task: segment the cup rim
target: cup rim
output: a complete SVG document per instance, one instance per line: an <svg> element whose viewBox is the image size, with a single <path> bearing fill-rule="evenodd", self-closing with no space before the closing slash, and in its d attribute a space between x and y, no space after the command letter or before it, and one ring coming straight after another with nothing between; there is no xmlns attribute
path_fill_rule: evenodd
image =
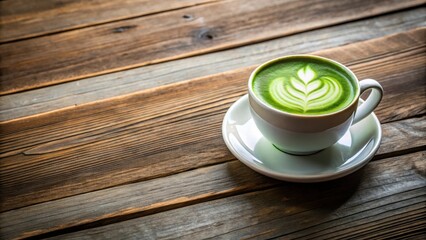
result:
<svg viewBox="0 0 426 240"><path fill-rule="evenodd" d="M315 55L307 54L294 54L292 55L287 55L276 58L263 63L255 68L250 75L248 83L248 89L249 95L251 95L258 105L271 111L277 114L281 114L285 116L290 116L304 118L311 118L326 117L335 115L345 111L351 107L358 102L360 91L359 81L355 74L346 66L334 60L328 58ZM297 57L304 57L318 59L322 61L326 61L339 66L345 70L353 79L355 81L356 89L353 100L345 107L337 111L329 113L323 114L317 114L307 115L291 113L276 109L270 106L257 97L252 88L252 85L255 75L266 66L276 62L281 61L288 58L294 58Z"/></svg>

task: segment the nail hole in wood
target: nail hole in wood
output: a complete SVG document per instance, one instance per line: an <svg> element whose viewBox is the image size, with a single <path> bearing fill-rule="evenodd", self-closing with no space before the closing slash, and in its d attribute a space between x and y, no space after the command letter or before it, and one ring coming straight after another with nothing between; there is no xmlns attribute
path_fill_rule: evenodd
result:
<svg viewBox="0 0 426 240"><path fill-rule="evenodd" d="M190 15L186 14L182 16L183 18L188 20L192 20L194 18Z"/></svg>

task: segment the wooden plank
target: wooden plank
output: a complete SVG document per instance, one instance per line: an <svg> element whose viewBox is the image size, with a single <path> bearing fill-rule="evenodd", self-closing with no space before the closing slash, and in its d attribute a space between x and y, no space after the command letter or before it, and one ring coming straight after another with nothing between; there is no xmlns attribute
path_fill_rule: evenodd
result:
<svg viewBox="0 0 426 240"><path fill-rule="evenodd" d="M0 43L59 32L88 26L98 24L157 13L198 5L210 2L214 0L199 0L159 1L154 2L147 0L114 0L110 1L94 0L79 1L65 0L34 1L16 0L11 1L0 1L0 20L1 24L0 29Z"/></svg>
<svg viewBox="0 0 426 240"><path fill-rule="evenodd" d="M393 122L389 124L382 124L383 138L379 149L376 154L376 158L383 158L390 155L390 153L396 154L395 152L402 154L406 149L410 149L422 147L426 146L426 120L424 116L422 117L411 118L406 120Z"/></svg>
<svg viewBox="0 0 426 240"><path fill-rule="evenodd" d="M213 238L218 239L239 239L256 238L267 239L275 237L290 239L301 237L305 239L330 239L337 236L344 239L357 236L368 236L372 234L395 237L402 233L408 233L416 231L425 226L424 216L426 212L424 205L426 198L424 191L426 185L425 176L426 166L425 162L426 152L415 153L370 163L362 170L354 174L332 182L317 184L300 184L280 183L278 187L215 200L194 205L104 226L63 235L52 239L78 239L86 237L95 238L130 238L135 235L139 238L156 239L176 238L183 239ZM392 232L398 228L401 232ZM398 221L390 221L397 217Z"/></svg>
<svg viewBox="0 0 426 240"><path fill-rule="evenodd" d="M91 102L136 92L150 88L173 83L189 79L196 78L258 64L283 55L301 53L306 53L379 37L409 30L426 24L426 7L358 21L306 32L286 37L223 51L152 65L80 80L8 95L0 96L0 121L5 121Z"/></svg>
<svg viewBox="0 0 426 240"><path fill-rule="evenodd" d="M203 166L225 162L234 159L223 143L220 131L223 115L231 103L246 92L247 77L253 68L244 69L148 90L140 93L112 100L90 104L8 123L0 124L1 154L0 182L3 190L1 205L2 211L131 182L140 181L172 174ZM426 74L424 68L425 50L424 28L405 33L341 47L331 51L325 51L323 55L355 61L351 66L355 72L359 72L361 77L377 77L387 91L383 103L378 109L377 113L382 122L415 116L425 113L423 97L425 87L423 83ZM401 99L401 94L412 101L408 107L406 100ZM373 64L374 72L366 71L373 67L368 64L369 60Z"/></svg>
<svg viewBox="0 0 426 240"><path fill-rule="evenodd" d="M375 218L375 222L372 222L371 219L366 218L362 219L355 219L358 224L353 224L346 227L342 226L334 226L326 228L322 227L315 229L315 232L311 235L312 229L306 233L299 232L295 234L298 237L313 237L316 239L328 239L345 238L349 237L359 239L381 239L385 238L392 239L409 239L408 236L411 232L418 236L424 236L424 230L426 223L424 216L425 210L420 206L424 205L424 201L419 204L407 207L396 209L385 209L385 212L381 218ZM284 238L288 236L283 236Z"/></svg>
<svg viewBox="0 0 426 240"><path fill-rule="evenodd" d="M106 221L115 221L132 216L141 216L205 201L279 185L281 182L270 179L256 173L238 161L231 162L198 169L166 177L124 185L61 199L5 212L0 214L0 234L7 238L29 237L54 231L61 230L95 222ZM383 141L380 147L381 155L418 148L426 146L426 133L420 130L426 126L426 117L421 117L383 124Z"/></svg>
<svg viewBox="0 0 426 240"><path fill-rule="evenodd" d="M213 3L169 12L162 14L127 20L36 38L0 45L0 67L2 71L0 82L2 95L60 83L166 61L234 47L288 35L313 29L386 13L420 5L425 0L408 0L395 2L391 0L369 1L360 0L324 1L278 1L236 0ZM194 16L191 20L181 17L186 14Z"/></svg>

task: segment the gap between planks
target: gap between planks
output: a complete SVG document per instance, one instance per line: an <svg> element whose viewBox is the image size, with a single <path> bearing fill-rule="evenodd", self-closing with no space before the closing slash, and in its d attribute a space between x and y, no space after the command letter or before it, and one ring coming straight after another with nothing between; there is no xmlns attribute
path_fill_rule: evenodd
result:
<svg viewBox="0 0 426 240"><path fill-rule="evenodd" d="M9 43L26 40L33 38L53 35L87 27L92 27L116 22L170 12L211 3L220 0L195 0L171 1L163 5L161 1L153 5L150 0L122 1L87 1L76 3L63 3L64 5L59 4L54 1L46 1L44 5L34 2L22 2L22 0L17 0L13 1L0 1L0 20L2 24L0 40L0 44L4 44ZM12 17L1 11L12 11ZM131 13L124 16L123 9ZM91 19L95 10L96 12L95 19ZM29 13L25 11L29 9L36 11ZM78 9L78 11L73 11L73 9ZM30 6L34 4L37 6Z"/></svg>
<svg viewBox="0 0 426 240"><path fill-rule="evenodd" d="M347 223L353 222L352 226L359 226L356 221L351 221L354 217L373 225L375 221L367 220L375 216L379 219L386 219L386 214L391 216L396 212L405 213L405 209L413 204L419 205L426 196L421 190L425 185L424 176L411 167L410 163L417 164L417 168L424 173L426 167L422 161L426 153L424 151L370 163L360 171L338 180L326 183L312 184L296 184L281 182L274 182L270 188L201 203L128 220L124 222L111 223L107 221L107 225L70 234L70 236L82 236L86 234L116 234L118 229L129 229L129 233L135 234L138 228L130 227L146 223L151 223L143 229L154 229L161 231L162 227L173 227L177 232L170 236L182 236L188 233L197 234L201 231L206 233L210 231L215 232L216 236L223 234L227 238L235 238L237 232L256 233L249 228L265 229L262 225L267 224L275 232L267 232L265 237L272 237L283 236L282 233L293 228L301 230L286 233L289 234L306 234L310 232L318 232L317 228L336 228L344 231ZM198 217L206 216L217 221L214 228L207 228L202 224L212 224L201 220L192 221ZM261 201L250 208L245 200L249 196L257 198ZM266 219L259 220L259 226L250 226L252 218L261 216ZM337 208L338 213L322 216L322 209L326 211L330 207L330 211ZM195 224L198 231L194 231L183 226ZM283 210L281 202L273 203L278 199L287 204ZM221 221L228 222L230 229L222 225ZM240 219L245 226L235 222L234 218ZM221 215L230 214L235 216L227 218ZM227 211L215 210L221 207L228 209ZM178 232L182 227L189 232ZM278 209L268 209L275 205ZM52 235L60 234L65 232L56 232ZM316 220L322 224L315 224ZM253 173L253 177L258 175ZM62 235L58 237L67 237Z"/></svg>
<svg viewBox="0 0 426 240"><path fill-rule="evenodd" d="M208 82L201 80L191 81L147 93L132 96L121 101L108 102L93 106L82 106L78 112L63 112L58 115L51 115L35 118L30 122L22 121L2 126L2 142L9 141L9 146L2 146L10 157L2 159L2 178L4 190L8 186L9 195L3 203L3 209L9 209L81 193L104 188L124 183L138 181L164 175L164 171L170 174L213 163L227 161L232 157L224 146L218 131L223 114L233 99L217 103L221 96L228 96L231 92L235 99L241 94L245 86L242 76L243 75L221 75L210 77ZM417 95L413 96L410 108L401 99L395 104L401 89L400 77L411 84L416 84L423 79L424 73L410 70L410 65L414 70L424 56L416 51L411 55L407 56L397 54L378 62L375 70L379 69L384 83L388 90L388 105L382 104L378 111L378 116L387 119L417 115L417 111L424 111L423 103L415 100ZM395 53L418 43L417 37L422 36L423 30L414 30L409 32L374 40L345 46L337 49L323 52L325 54L338 56L348 62L352 59L371 58L376 55L382 55L381 51L388 52L388 47L393 48ZM171 142L168 136L180 133L179 126L196 129L202 128L206 136L202 141L195 130L194 135L195 142L190 142L191 136L178 137L179 142ZM155 128L151 125L156 121L163 120L167 122L169 118L165 114L172 115L181 114L174 120L181 120L177 124L165 125ZM205 119L201 122L187 119L191 116L204 116L209 113L210 102L214 102L216 114ZM423 96L422 89L414 85L412 90L406 85L404 90ZM192 94L190 99L186 99L188 90L204 92L202 96ZM147 101L152 103L145 106L149 109L139 109L139 101ZM404 56L404 61L398 61L398 66L407 71L402 72L395 68L395 59L400 59ZM197 148L203 150L196 154L187 154ZM64 173L69 178L67 183L61 182ZM29 177L25 169L36 169ZM103 153L104 161L95 161L94 157L99 158ZM170 110L166 102L179 108ZM34 155L20 156L22 152L34 153ZM224 84L232 84L233 88L223 88ZM83 155L91 151L95 152L93 156ZM35 143L39 145L35 148L27 145ZM88 176L85 171L98 173ZM168 149L160 154L159 150L164 150L165 144ZM152 134L143 135L148 129ZM32 185L24 184L31 179ZM398 103L404 106L400 111ZM39 190L35 191L33 186L38 186ZM155 145L156 141L160 141L159 146ZM56 174L63 175L57 179ZM362 70L363 66L354 69ZM176 131L168 132L169 128ZM155 134L156 140L151 139Z"/></svg>
<svg viewBox="0 0 426 240"><path fill-rule="evenodd" d="M80 80L28 91L8 95L0 96L0 121L8 121L66 108L128 94L176 82L205 76L257 64L283 55L316 51L322 48L328 48L396 33L423 26L426 22L426 9L422 8L387 15L366 20L366 19L318 30L315 30L261 43L224 51L162 63Z"/></svg>
<svg viewBox="0 0 426 240"><path fill-rule="evenodd" d="M56 200L6 212L0 214L0 223L5 230L4 234L9 235L27 231L29 236L51 232L60 231L63 227L70 231L94 227L99 224L103 225L157 213L227 197L259 191L275 187L281 183L286 184L285 182L277 181L258 174L236 160L228 162L186 171L159 179L147 180L143 182L127 184L127 186L119 186ZM385 154L402 149L412 149L416 146L426 146L425 133L418 130L426 125L426 117L403 120L399 122L388 123L383 125L383 139L378 154ZM377 162L375 157L370 164L381 164L380 162L395 158L404 158L404 156L394 156ZM88 213L83 212L75 213L79 209L95 209ZM199 190L187 188L190 183L195 184ZM30 231L36 222L41 229ZM171 182L177 183L171 188L166 186ZM415 155L420 152L412 152L406 155ZM207 178L209 184L203 187ZM399 163L395 161L390 167ZM187 193L181 191L186 188ZM9 227L3 225L7 222ZM381 174L386 175L385 170ZM170 194L164 195L164 191ZM150 199L157 194L156 198Z"/></svg>
<svg viewBox="0 0 426 240"><path fill-rule="evenodd" d="M358 0L314 2L293 1L289 2L235 0L222 2L212 3L207 6L193 7L194 11L199 17L189 22L181 18L187 11L174 11L164 15L141 18L71 31L60 34L0 45L0 53L3 57L0 65L2 69L1 90L2 95L85 78L120 71L137 67L236 47L327 26L419 6L424 1L418 0L410 0L389 4L387 0L370 2ZM124 25L129 26L138 26L118 34L113 31ZM282 9L292 9L291 14L282 14ZM234 9L238 12L225 11L228 9ZM342 11L331 11L337 7ZM214 36L213 40L205 36ZM52 44L46 45L46 40ZM292 26L287 28L281 26Z"/></svg>

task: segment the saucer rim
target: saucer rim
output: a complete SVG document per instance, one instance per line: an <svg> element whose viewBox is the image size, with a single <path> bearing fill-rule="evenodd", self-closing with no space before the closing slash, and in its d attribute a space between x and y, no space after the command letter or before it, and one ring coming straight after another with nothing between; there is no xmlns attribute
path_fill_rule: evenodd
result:
<svg viewBox="0 0 426 240"><path fill-rule="evenodd" d="M244 101L248 101L248 93L242 96L231 105L225 114L222 124L222 136L224 140L227 147L236 158L245 165L257 172L272 178L292 182L308 183L329 181L346 176L360 169L368 163L375 155L379 149L382 138L382 131L380 123L377 117L374 112L370 113L367 117L371 115L374 119L374 123L377 129L377 133L373 138L377 140L371 150L366 157L356 161L355 165L351 165L330 173L308 175L288 174L276 171L268 168L264 166L262 167L256 164L249 160L244 159L239 153L233 146L230 142L227 136L226 126L229 116L233 110L235 108ZM359 102L363 102L361 98ZM359 151L365 151L364 149Z"/></svg>

